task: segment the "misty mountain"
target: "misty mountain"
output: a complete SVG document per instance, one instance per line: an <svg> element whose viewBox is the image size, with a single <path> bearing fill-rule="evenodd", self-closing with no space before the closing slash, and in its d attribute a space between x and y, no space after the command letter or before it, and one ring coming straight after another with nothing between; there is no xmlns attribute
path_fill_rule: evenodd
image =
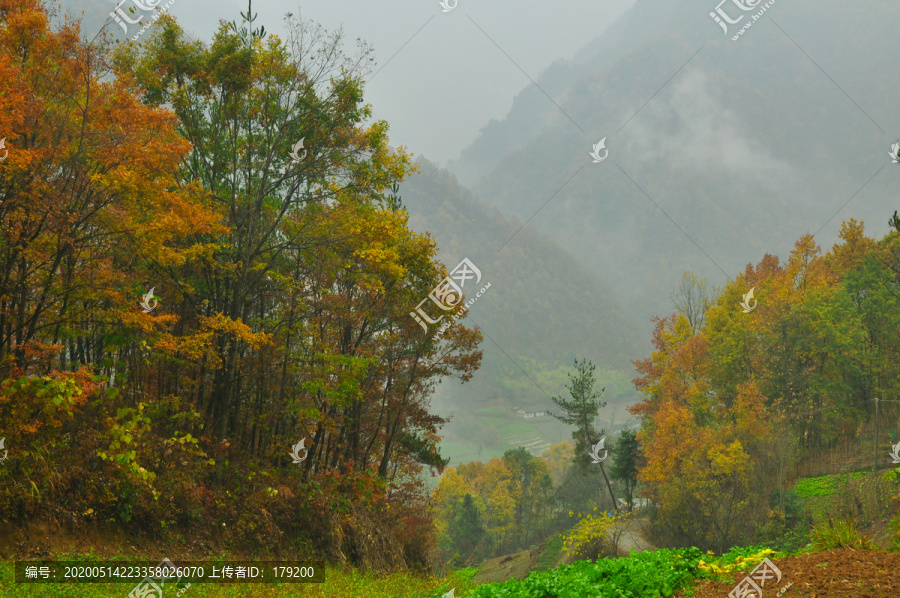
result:
<svg viewBox="0 0 900 598"><path fill-rule="evenodd" d="M410 216L409 225L413 230L430 233L439 242L439 257L450 269L467 256L482 272L481 286L490 281L492 287L470 308L468 324L480 326L506 353L527 356L537 360L556 361L560 354L574 352L614 368L631 371L630 360L646 342L637 323L629 319L622 306L609 297L602 283L553 240L538 234L529 227L521 228L521 223L478 201L449 173L419 157L420 170L401 185L401 196ZM486 337L484 345L487 354L497 349ZM514 242L502 247L515 234Z"/></svg>
<svg viewBox="0 0 900 598"><path fill-rule="evenodd" d="M641 325L628 316L627 310L608 295L607 286L552 239L474 198L450 173L419 157L420 170L401 185L400 192L413 230L430 233L439 243L439 258L451 269L464 258L469 258L483 274L478 289L490 282L490 287L470 308L465 325L479 326L484 334L482 368L466 385L451 380L440 386L432 401L437 413L454 416L442 432L445 438L441 451L455 463L502 454L507 449L523 445L536 454L570 435L571 430L548 416L525 421L513 412L517 406L529 410L556 410L549 396L567 393L564 388L575 357L585 357L597 364L597 389L606 388L602 398L609 403L600 413L601 426L623 425L629 419L623 407L634 402L637 394L629 382L634 374L631 360L649 350L649 339Z"/></svg>
<svg viewBox="0 0 900 598"><path fill-rule="evenodd" d="M555 62L537 81L559 108L532 84L521 92L504 122L492 122L449 168L470 184L475 197L523 221L537 213L530 225L556 240L607 285L607 292L649 331L648 317L670 313L669 293L683 271L694 271L719 286L774 248L784 257L801 234L821 232L817 238L825 250L834 242L841 220L851 217L864 220L872 233L883 234L896 203L888 190L891 177L900 174L888 168L887 150L900 128L895 102L900 86L891 59L900 48L895 32L900 22L900 5L881 0L862 11L836 1L777 3L735 42L709 16L716 2L639 0L634 7L572 60ZM593 164L588 152L603 137L611 154L604 163ZM881 16L876 23L866 17L874 12Z"/></svg>

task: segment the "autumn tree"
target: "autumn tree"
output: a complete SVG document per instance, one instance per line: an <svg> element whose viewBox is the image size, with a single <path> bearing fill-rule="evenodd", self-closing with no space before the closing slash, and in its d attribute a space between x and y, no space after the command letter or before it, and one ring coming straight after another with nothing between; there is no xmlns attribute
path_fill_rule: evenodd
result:
<svg viewBox="0 0 900 598"><path fill-rule="evenodd" d="M390 148L385 121L372 122L361 89L371 53L363 44L352 58L343 52L341 36L292 18L286 40L266 35L249 10L240 25L222 25L209 43L191 41L170 15L161 17L139 44L126 43L114 51L104 34L84 43L76 22L51 30L48 12L38 0L0 2L0 96L15 109L0 112L0 138L5 138L0 174L0 416L28 415L8 441L49 450L57 440L73 443L53 454L78 456L64 485L56 471L42 471L42 478L67 490L56 495L72 513L89 511L73 501L85 479L104 495L94 511L106 521L115 513L124 522L139 513L144 520L204 512L211 491L231 498L216 508L241 507L236 526L258 545L273 549L281 527L300 530L322 550L339 559L343 548L359 559L377 553L393 566L423 562L433 533L421 471L447 465L437 448L443 419L433 413L428 402L438 379L451 375L467 381L480 364L480 333L456 321L437 343L408 314L447 274L433 239L410 230L396 185L414 169L405 150ZM73 441L68 428L48 446L37 442L46 431L39 417L58 408L80 421ZM288 448L305 441L303 464L290 462ZM301 509L268 504L302 495ZM14 505L32 488L10 485ZM392 551L363 549L384 539Z"/></svg>
<svg viewBox="0 0 900 598"><path fill-rule="evenodd" d="M533 538L542 538L550 522L550 516L553 509L553 487L547 463L542 459L532 455L524 448L521 447L504 452L503 460L510 474L515 505L514 517L515 525L513 541L516 546L528 546Z"/></svg>
<svg viewBox="0 0 900 598"><path fill-rule="evenodd" d="M656 320L651 357L635 362L639 377L633 382L646 398L629 410L643 419L639 437L647 460L637 476L647 496L657 504L654 523L660 543L689 543L721 549L753 538L753 525L767 524L767 513L787 510L783 487L798 462L843 438L854 438L860 422L873 416L874 398L896 387L897 361L889 357L897 346L897 317L888 306L897 298L898 279L890 266L895 232L878 242L865 236L863 224L852 219L841 226L840 241L825 255L809 234L799 238L786 263L769 254L727 285L706 312L703 328L697 330L685 312ZM755 287L758 303L750 314L738 307L744 293Z"/></svg>
<svg viewBox="0 0 900 598"><path fill-rule="evenodd" d="M151 504L162 495L154 488L153 453L166 447L158 436L174 437L164 426L154 434L148 423L148 406L134 390L149 386L154 368L145 355L146 340L165 342L172 340L173 317L150 318L138 309L138 299L147 289L144 276L149 259L166 267L185 259L185 234L207 233L217 228L217 215L204 204L199 189L179 186L178 167L191 145L177 133L177 118L165 108L144 105L131 81L111 77L109 40L101 36L88 43L81 40L78 23L66 19L52 30L51 15L40 1L14 0L0 4L0 96L9 110L0 111L5 148L0 173L0 419L18 423L5 437L19 448L7 471L19 472L17 484L3 484L10 494L2 502L19 506L17 518L40 515L40 510L99 513L125 523L140 504ZM165 448L194 468L198 463L183 450ZM180 415L190 417L190 409L174 409Z"/></svg>
<svg viewBox="0 0 900 598"><path fill-rule="evenodd" d="M495 554L501 554L527 547L549 535L557 510L556 499L547 463L543 458L532 455L522 447L506 451L502 459L494 458L485 463L473 462L449 468L443 474L433 497L437 526L443 537L446 550L451 552L453 522L458 516L457 510L467 495L471 495L478 510L480 520L489 538L485 542Z"/></svg>
<svg viewBox="0 0 900 598"><path fill-rule="evenodd" d="M0 372L10 377L36 366L45 374L55 365L64 368L103 363L110 374L109 341L127 334L123 319L138 323L133 310L144 281L139 273L143 255L165 264L184 258L175 241L185 230L208 231L214 226L215 216L196 202L191 189L179 188L175 170L191 145L176 132L176 120L170 111L142 104L129 81L108 78L109 49L102 39L94 45L81 43L76 23L65 22L59 31L49 31L49 17L39 1L19 0L0 5L3 26L0 30L0 95L12 110L4 110L0 120L8 154L0 165L0 332ZM47 77L48 64L55 64L55 76Z"/></svg>
<svg viewBox="0 0 900 598"><path fill-rule="evenodd" d="M419 466L444 467L436 451L437 431L444 421L428 412L429 378L456 373L466 380L478 365L477 334L458 325L444 337L448 356L438 367L424 367L424 358L436 349L407 314L446 273L435 261L434 242L407 229L407 214L391 199L397 182L413 169L406 152L388 148L386 122L363 125L371 110L363 104L361 83L371 50L363 44L354 57L341 52L342 39L309 22L290 19L286 42L243 27L221 25L210 46L189 42L175 21L163 16L142 52L131 46L118 53L119 75L137 80L149 105L171 104L193 149L180 169L185 184L203 186L226 226L222 234L198 235L191 241L202 248L179 268L161 272L184 296L177 309L184 325L203 332L209 339L191 389L209 421L207 429L219 438L234 437L255 453L306 435L312 442L304 467L310 474L350 465L357 473L372 468L385 480L414 473ZM172 384L177 371L165 372Z"/></svg>
<svg viewBox="0 0 900 598"><path fill-rule="evenodd" d="M707 311L713 304L713 292L711 292L705 279L699 280L694 273L684 272L676 289L670 297L678 312L684 314L692 328L696 332L702 329Z"/></svg>
<svg viewBox="0 0 900 598"><path fill-rule="evenodd" d="M567 440L550 446L543 454L543 459L546 461L554 486L559 486L565 478L567 473L572 466L575 454L573 442Z"/></svg>

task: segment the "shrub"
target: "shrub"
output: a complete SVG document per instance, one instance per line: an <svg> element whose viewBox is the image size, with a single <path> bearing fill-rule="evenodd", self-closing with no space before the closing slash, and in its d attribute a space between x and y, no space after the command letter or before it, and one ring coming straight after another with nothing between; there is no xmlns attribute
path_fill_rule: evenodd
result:
<svg viewBox="0 0 900 598"><path fill-rule="evenodd" d="M802 501L798 495L790 490L783 492L776 490L771 501L771 507L765 522L757 526L755 538L757 542L783 552L793 552L809 543L809 532L813 521L811 515L804 510Z"/></svg>
<svg viewBox="0 0 900 598"><path fill-rule="evenodd" d="M792 528L786 530L779 536L767 542L770 547L780 552L789 553L794 553L806 547L810 542L810 535L811 525L802 523Z"/></svg>
<svg viewBox="0 0 900 598"><path fill-rule="evenodd" d="M877 547L867 538L855 530L852 520L848 519L834 521L829 518L827 522L816 525L813 529L811 539L814 550L821 551L843 547L866 550L873 550Z"/></svg>
<svg viewBox="0 0 900 598"><path fill-rule="evenodd" d="M576 526L566 537L563 543L563 549L570 562L583 559L595 560L601 557L613 557L618 556L620 540L627 529L629 522L635 518L633 514L626 513L618 516L611 516L607 514L596 516L589 514L584 517L578 515L580 519ZM570 512L570 517L575 514Z"/></svg>

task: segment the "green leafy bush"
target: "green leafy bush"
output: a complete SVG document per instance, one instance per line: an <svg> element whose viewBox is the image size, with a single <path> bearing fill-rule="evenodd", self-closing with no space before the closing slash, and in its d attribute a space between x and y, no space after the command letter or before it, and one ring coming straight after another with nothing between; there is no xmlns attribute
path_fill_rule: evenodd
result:
<svg viewBox="0 0 900 598"><path fill-rule="evenodd" d="M900 493L897 493L897 486L900 486L900 466L885 473L882 478L885 483L891 484L892 491L889 492L891 495L890 501L895 505L900 504ZM893 536L891 546L891 550L900 550L900 510L898 510L890 522L889 527L893 532Z"/></svg>
<svg viewBox="0 0 900 598"><path fill-rule="evenodd" d="M810 526L805 524L800 524L795 527L787 529L778 537L769 541L768 545L775 550L785 553L794 553L806 547L810 542Z"/></svg>
<svg viewBox="0 0 900 598"><path fill-rule="evenodd" d="M801 548L809 543L809 533L813 520L812 515L805 509L803 500L794 492L790 490L782 491L778 490L772 495L768 517L764 523L757 524L755 538L756 542L782 552L791 553ZM823 501L828 499L817 499Z"/></svg>

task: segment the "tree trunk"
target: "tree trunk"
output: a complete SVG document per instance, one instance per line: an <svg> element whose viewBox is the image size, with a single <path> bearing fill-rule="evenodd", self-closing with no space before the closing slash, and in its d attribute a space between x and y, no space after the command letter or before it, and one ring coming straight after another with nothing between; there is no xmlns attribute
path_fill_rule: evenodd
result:
<svg viewBox="0 0 900 598"><path fill-rule="evenodd" d="M616 514L618 514L618 510L615 497L611 488L611 485L608 478L604 468L601 461L599 464L608 489L611 497Z"/></svg>

